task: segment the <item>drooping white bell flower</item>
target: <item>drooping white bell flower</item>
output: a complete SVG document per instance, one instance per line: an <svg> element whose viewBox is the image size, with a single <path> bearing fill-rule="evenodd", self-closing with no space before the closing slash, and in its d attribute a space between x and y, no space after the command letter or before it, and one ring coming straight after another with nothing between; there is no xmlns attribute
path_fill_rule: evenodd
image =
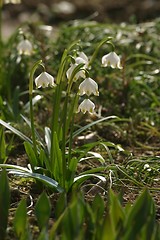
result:
<svg viewBox="0 0 160 240"><path fill-rule="evenodd" d="M120 58L115 52L111 52L108 54L103 56L102 59L102 66L107 67L107 66L111 66L113 68L117 68L122 69L122 67L120 62Z"/></svg>
<svg viewBox="0 0 160 240"><path fill-rule="evenodd" d="M84 69L82 69L78 71L74 76L73 81L76 81L80 78L85 78L85 73ZM66 74L68 81L70 79L73 72L76 66L78 66L78 64L72 64L68 70L67 70Z"/></svg>
<svg viewBox="0 0 160 240"><path fill-rule="evenodd" d="M29 40L25 39L21 41L20 41L17 47L17 49L19 53L19 54L30 55L32 54L33 50L32 44Z"/></svg>
<svg viewBox="0 0 160 240"><path fill-rule="evenodd" d="M95 105L91 100L87 99L86 99L79 105L78 110L77 112L81 112L80 111L85 114L87 111L92 114L94 113Z"/></svg>
<svg viewBox="0 0 160 240"><path fill-rule="evenodd" d="M84 63L84 68L87 68L89 62L88 58L84 52L79 52L79 56L75 58L75 63L80 64L80 63Z"/></svg>
<svg viewBox="0 0 160 240"><path fill-rule="evenodd" d="M98 85L94 80L90 78L86 78L79 86L79 94L82 95L87 94L88 96L92 94L92 93L97 96L99 95L98 89Z"/></svg>
<svg viewBox="0 0 160 240"><path fill-rule="evenodd" d="M39 76L35 78L35 83L37 88L42 88L40 87L45 88L49 86L50 86L52 87L56 85L54 82L54 77L48 73L44 71L45 72L42 72Z"/></svg>
<svg viewBox="0 0 160 240"><path fill-rule="evenodd" d="M83 69L79 70L80 71L76 73L73 80L75 81L79 79L80 78L85 78L85 69L87 69L89 61L88 62L88 57L86 56L84 52L80 52L78 58L77 56L74 60L75 62L74 64L72 63L66 73L67 79L70 79L73 72L76 67L80 64L84 64Z"/></svg>

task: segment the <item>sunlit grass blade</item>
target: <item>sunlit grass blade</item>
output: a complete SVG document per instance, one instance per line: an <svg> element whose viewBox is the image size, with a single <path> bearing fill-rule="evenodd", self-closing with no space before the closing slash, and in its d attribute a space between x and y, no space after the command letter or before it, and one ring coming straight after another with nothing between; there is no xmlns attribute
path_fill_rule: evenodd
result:
<svg viewBox="0 0 160 240"><path fill-rule="evenodd" d="M94 178L92 177L96 178L105 183L106 182L106 178L100 175L92 173L88 174L84 174L80 175L79 176L74 178L74 180L72 188L74 189L78 188L79 189L83 182L84 183L87 179Z"/></svg>

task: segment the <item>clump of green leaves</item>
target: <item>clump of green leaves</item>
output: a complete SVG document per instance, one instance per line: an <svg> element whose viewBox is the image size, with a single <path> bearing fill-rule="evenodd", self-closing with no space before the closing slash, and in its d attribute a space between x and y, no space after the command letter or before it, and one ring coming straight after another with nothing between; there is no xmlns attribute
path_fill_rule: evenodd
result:
<svg viewBox="0 0 160 240"><path fill-rule="evenodd" d="M121 198L111 190L109 191L107 203L100 195L96 195L91 203L88 203L85 199L82 193L74 194L71 197L69 201L67 195L63 193L60 195L55 209L54 220L51 226L49 223L49 219L51 219L51 212L52 212L50 200L46 193L44 192L40 195L34 208L35 218L36 218L39 231L37 239L70 239L111 239L109 240L121 239L130 240L145 239L160 240L160 228L159 224L156 220L155 204L148 190L144 189L134 203L130 204L124 205ZM25 199L22 199L16 210L14 218L14 232L18 239L34 239L33 234L29 226L29 217L27 213L27 204ZM0 187L1 191L0 196L1 209L0 214L1 221L0 222L1 234L0 239L5 239L8 223L8 216L10 197L10 193L7 176L5 171L2 171L0 178Z"/></svg>

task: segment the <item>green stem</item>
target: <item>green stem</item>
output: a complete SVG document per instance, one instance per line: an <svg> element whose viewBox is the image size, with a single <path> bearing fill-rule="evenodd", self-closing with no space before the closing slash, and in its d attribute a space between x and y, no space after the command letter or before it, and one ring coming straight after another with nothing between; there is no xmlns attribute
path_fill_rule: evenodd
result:
<svg viewBox="0 0 160 240"><path fill-rule="evenodd" d="M72 110L73 115L72 116L72 120L70 124L70 129L69 144L69 148L68 152L69 150L68 157L68 165L69 165L71 158L71 154L73 139L74 122L75 114L75 106L77 106L79 96L77 95L79 94L76 94L74 100Z"/></svg>
<svg viewBox="0 0 160 240"><path fill-rule="evenodd" d="M66 172L67 165L66 162L66 137L67 129L66 127L67 123L66 125L67 121L67 114L68 108L67 110L68 104L68 100L69 96L67 93L64 104L64 110L63 108L64 114L62 128L63 135L62 136L62 158L63 164L62 162L63 166L63 180L64 178L63 185L64 183L63 187L65 186Z"/></svg>
<svg viewBox="0 0 160 240"><path fill-rule="evenodd" d="M34 74L39 65L43 64L42 63L42 60L40 60L36 62L33 66L30 73L29 84L29 96L30 110L30 114L31 130L32 138L34 151L36 155L37 156L38 156L37 147L36 141L35 130L34 122L33 113L33 101L32 103L33 95L33 80Z"/></svg>
<svg viewBox="0 0 160 240"><path fill-rule="evenodd" d="M34 74L39 65L42 65L44 67L42 64L42 60L40 60L36 62L33 66L30 73L29 84L29 94L33 95L32 94L33 90L33 80Z"/></svg>
<svg viewBox="0 0 160 240"><path fill-rule="evenodd" d="M70 56L68 55L69 51L79 43L79 41L74 41L74 42L70 44L70 46L66 49L64 51L62 56L60 65L59 70L57 76L56 83L57 85L60 84L61 80L62 82L62 77L64 73L65 66L68 59L70 59Z"/></svg>
<svg viewBox="0 0 160 240"><path fill-rule="evenodd" d="M99 51L99 50L102 46L103 45L106 43L108 43L112 45L113 48L114 46L112 42L111 44L110 40L113 38L111 37L107 37L107 38L102 40L95 49L95 50L89 62L88 66L91 66L97 55Z"/></svg>
<svg viewBox="0 0 160 240"><path fill-rule="evenodd" d="M31 129L32 138L33 146L34 151L36 156L38 156L37 147L36 142L35 131L34 122L33 113L33 109L32 96L33 98L32 94L29 94L29 98L30 108L30 115Z"/></svg>

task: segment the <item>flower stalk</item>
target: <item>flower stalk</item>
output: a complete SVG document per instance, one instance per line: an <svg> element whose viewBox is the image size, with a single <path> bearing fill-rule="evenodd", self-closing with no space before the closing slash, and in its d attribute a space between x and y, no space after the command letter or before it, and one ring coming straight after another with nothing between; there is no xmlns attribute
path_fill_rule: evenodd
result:
<svg viewBox="0 0 160 240"><path fill-rule="evenodd" d="M102 40L97 46L95 49L95 50L88 64L88 66L91 66L95 59L101 47L106 43L112 44L112 48L114 45L109 41L113 38L111 37L107 37L107 38Z"/></svg>
<svg viewBox="0 0 160 240"><path fill-rule="evenodd" d="M36 143L35 128L34 124L33 109L33 101L32 103L33 95L33 80L34 74L39 65L43 66L42 64L42 60L40 60L36 62L33 66L30 73L29 84L29 95L30 111L30 115L31 131L32 137L33 147L36 157L38 157L37 145Z"/></svg>

